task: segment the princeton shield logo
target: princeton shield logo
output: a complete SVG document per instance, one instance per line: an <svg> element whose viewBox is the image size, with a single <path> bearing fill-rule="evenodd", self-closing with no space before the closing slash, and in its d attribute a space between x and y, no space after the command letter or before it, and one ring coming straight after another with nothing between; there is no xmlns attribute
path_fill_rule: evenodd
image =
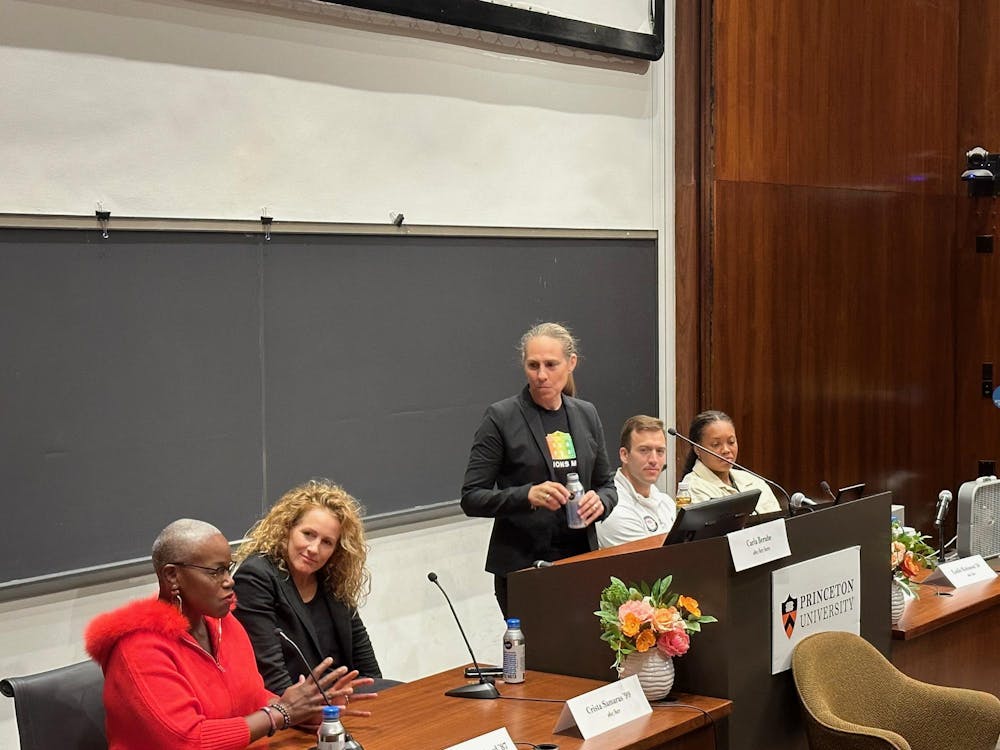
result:
<svg viewBox="0 0 1000 750"><path fill-rule="evenodd" d="M789 595L781 605L782 619L782 624L787 638L791 639L797 615L797 599Z"/></svg>

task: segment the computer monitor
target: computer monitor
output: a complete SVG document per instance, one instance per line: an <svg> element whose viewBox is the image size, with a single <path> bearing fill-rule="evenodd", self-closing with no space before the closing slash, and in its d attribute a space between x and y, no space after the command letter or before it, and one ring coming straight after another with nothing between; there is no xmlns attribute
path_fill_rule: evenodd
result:
<svg viewBox="0 0 1000 750"><path fill-rule="evenodd" d="M675 521L664 541L664 545L688 542L721 536L743 528L747 519L754 511L760 496L760 490L750 490L723 497L683 506L678 509Z"/></svg>
<svg viewBox="0 0 1000 750"><path fill-rule="evenodd" d="M836 496L834 503L836 505L859 499L862 497L865 487L865 483L860 483L851 486L839 489Z"/></svg>

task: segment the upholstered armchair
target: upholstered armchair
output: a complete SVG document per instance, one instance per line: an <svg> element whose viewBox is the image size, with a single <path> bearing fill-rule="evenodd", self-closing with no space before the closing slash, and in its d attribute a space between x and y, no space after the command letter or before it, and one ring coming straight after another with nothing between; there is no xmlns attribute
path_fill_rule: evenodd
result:
<svg viewBox="0 0 1000 750"><path fill-rule="evenodd" d="M796 686L804 711L810 750L941 750L945 748L968 750L995 750L1000 732L1000 699L991 694L967 689L937 686L915 680L898 671L877 649L857 635L841 632L826 632L813 635L800 642L793 653L792 666Z"/></svg>

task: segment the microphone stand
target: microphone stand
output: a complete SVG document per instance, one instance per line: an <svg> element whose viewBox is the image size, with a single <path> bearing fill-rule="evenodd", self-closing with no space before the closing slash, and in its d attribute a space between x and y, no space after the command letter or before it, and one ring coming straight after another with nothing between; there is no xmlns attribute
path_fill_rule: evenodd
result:
<svg viewBox="0 0 1000 750"><path fill-rule="evenodd" d="M786 499L786 508L788 513L791 514L792 505L791 498L785 489L777 483L734 461L725 458L719 454L706 447L694 442L687 437L678 433L673 427L667 428L667 433L673 437L678 438L691 445L692 447L701 449L713 456L737 469L744 471L772 486L778 489L783 494Z"/></svg>
<svg viewBox="0 0 1000 750"><path fill-rule="evenodd" d="M939 493L934 524L938 528L939 558L938 564L945 562L945 534L944 523L953 496L949 490L944 490Z"/></svg>
<svg viewBox="0 0 1000 750"><path fill-rule="evenodd" d="M459 619L446 592L438 581L437 574L430 571L427 576L429 580L437 586L444 596L462 636L479 676L479 683L468 684L446 691L445 696L480 699L495 699L501 696L494 684L484 676L462 627Z"/></svg>
<svg viewBox="0 0 1000 750"><path fill-rule="evenodd" d="M326 692L323 690L313 672L313 669L296 643L280 628L275 628L274 633L279 637L291 645L305 666L312 679L327 705L332 705ZM356 740L345 727L344 734L345 743L344 750L363 750L363 746Z"/></svg>

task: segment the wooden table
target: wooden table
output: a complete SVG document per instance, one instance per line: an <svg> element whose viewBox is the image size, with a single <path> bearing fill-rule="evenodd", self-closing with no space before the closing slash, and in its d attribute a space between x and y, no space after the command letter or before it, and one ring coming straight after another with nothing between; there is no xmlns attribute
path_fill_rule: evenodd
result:
<svg viewBox="0 0 1000 750"><path fill-rule="evenodd" d="M892 630L891 659L896 667L909 676L929 683L982 690L1000 696L1000 599L1000 576L992 581L969 585L958 589L928 585L919 586L919 598L908 602L899 623ZM1000 568L1000 562L994 560L991 564L994 569Z"/></svg>
<svg viewBox="0 0 1000 750"><path fill-rule="evenodd" d="M560 750L652 750L656 748L675 750L713 750L715 746L712 722L731 714L732 704L729 700L676 693L677 706L654 707L653 713L586 741L582 740L577 730L555 735L553 730L564 701L606 684L595 680L528 671L525 682L519 685L497 684L503 698L492 700L465 699L446 697L443 692L466 682L459 668L386 690L375 700L364 704L373 711L371 717L345 717L345 725L366 750L439 750L505 726L514 742L557 743ZM303 750L315 746L315 736L291 731L252 744L253 750ZM544 699L550 702L519 700L526 698Z"/></svg>

